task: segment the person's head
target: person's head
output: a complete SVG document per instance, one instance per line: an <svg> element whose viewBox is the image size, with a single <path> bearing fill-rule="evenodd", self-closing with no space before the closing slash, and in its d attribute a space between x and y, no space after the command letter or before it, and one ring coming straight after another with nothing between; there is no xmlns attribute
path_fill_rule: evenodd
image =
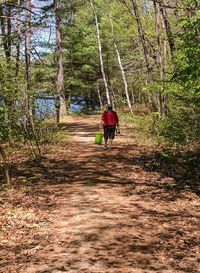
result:
<svg viewBox="0 0 200 273"><path fill-rule="evenodd" d="M108 107L107 107L109 111L112 111L113 108L112 105L108 105Z"/></svg>

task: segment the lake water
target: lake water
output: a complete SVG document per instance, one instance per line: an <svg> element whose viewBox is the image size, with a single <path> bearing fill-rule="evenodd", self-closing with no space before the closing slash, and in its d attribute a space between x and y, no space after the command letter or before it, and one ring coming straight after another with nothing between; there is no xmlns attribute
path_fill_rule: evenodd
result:
<svg viewBox="0 0 200 273"><path fill-rule="evenodd" d="M55 99L53 98L37 98L35 101L35 105L36 107L35 112L36 116L38 119L42 119L54 117L56 116L55 103ZM72 103L70 104L70 108L71 112L78 113L80 113L85 104L83 101L79 101L79 99L76 103Z"/></svg>
<svg viewBox="0 0 200 273"><path fill-rule="evenodd" d="M39 119L52 118L56 116L55 101L55 97L51 96L43 98L36 98L35 101L35 113L37 118ZM76 96L78 97L73 97L71 98L70 111L74 113L79 113L85 109L86 110L86 103L81 96ZM97 111L99 108L99 106L97 104L95 108ZM88 109L87 110L92 110L92 106L91 109L90 108Z"/></svg>

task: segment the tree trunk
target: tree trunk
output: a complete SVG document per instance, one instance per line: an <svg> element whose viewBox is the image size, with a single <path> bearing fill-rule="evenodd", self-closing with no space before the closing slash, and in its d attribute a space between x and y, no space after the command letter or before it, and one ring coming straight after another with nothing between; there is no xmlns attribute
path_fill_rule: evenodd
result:
<svg viewBox="0 0 200 273"><path fill-rule="evenodd" d="M138 27L138 31L140 38L144 54L146 66L148 78L147 79L147 85L152 79L152 74L151 76L152 69L150 65L149 56L149 54L147 46L143 29L142 25L136 0L132 0L133 8L137 23ZM151 98L151 102L153 110L154 111L158 111L157 102L157 101L154 95L152 95Z"/></svg>
<svg viewBox="0 0 200 273"><path fill-rule="evenodd" d="M167 14L166 9L164 6L164 0L159 0L158 2L160 11L162 16L165 28L165 29L167 36L170 49L172 57L173 55L173 54L175 50L175 45L173 35L171 30L171 26L169 22Z"/></svg>
<svg viewBox="0 0 200 273"><path fill-rule="evenodd" d="M61 27L61 14L60 16L61 8L61 0L55 0L54 3L55 8L56 26L56 57L57 69L57 73L56 88L57 94L59 101L59 107L58 112L59 110L59 115L57 119L58 123L60 122L60 117L66 115L67 113L65 97L64 92L64 74L63 61L62 46Z"/></svg>
<svg viewBox="0 0 200 273"><path fill-rule="evenodd" d="M135 103L135 97L133 91L133 89L131 89L131 94L132 98L131 96L132 102L133 106Z"/></svg>
<svg viewBox="0 0 200 273"><path fill-rule="evenodd" d="M12 18L11 10L11 6L8 6L7 9L7 43L8 53L7 51L8 59L9 63L11 60L11 52L12 40L10 39L12 39L11 35L12 31L11 16Z"/></svg>
<svg viewBox="0 0 200 273"><path fill-rule="evenodd" d="M179 12L178 5L179 0L175 0L174 6L175 4L174 13L175 17L178 22L179 19L179 14L178 10Z"/></svg>
<svg viewBox="0 0 200 273"><path fill-rule="evenodd" d="M137 3L137 1L136 0L132 0L132 1L134 12L136 19L138 27L138 32L140 36L140 38L142 45L143 50L145 58L146 66L149 77L151 73L151 68L149 60L149 55L147 47L144 33L140 17L138 8Z"/></svg>
<svg viewBox="0 0 200 273"><path fill-rule="evenodd" d="M110 14L110 21L112 32L113 39L114 45L116 52L118 61L122 76L124 84L125 92L126 97L128 106L131 113L133 114L133 112L131 104L129 95L128 90L128 86L124 70L121 59L120 53L117 46L115 39L114 32L113 24L112 20L112 16Z"/></svg>
<svg viewBox="0 0 200 273"><path fill-rule="evenodd" d="M104 83L106 93L107 103L110 104L111 102L109 92L108 86L105 74L103 59L102 54L102 49L100 37L100 33L98 19L97 15L93 2L93 0L90 0L90 4L93 11L94 16L95 20L96 29L97 35L98 48L100 63L102 75Z"/></svg>
<svg viewBox="0 0 200 273"><path fill-rule="evenodd" d="M103 105L100 92L98 85L97 88L97 92L99 100L100 108L101 110L103 106Z"/></svg>
<svg viewBox="0 0 200 273"><path fill-rule="evenodd" d="M25 9L26 7L26 20L25 39L25 74L26 84L24 90L24 102L25 116L25 120L24 125L25 125L27 129L29 125L31 128L35 138L36 144L38 148L39 153L40 155L40 150L38 146L37 139L37 135L35 131L34 118L34 108L33 110L31 106L35 104L30 103L30 98L31 78L31 0L26 0Z"/></svg>
<svg viewBox="0 0 200 273"><path fill-rule="evenodd" d="M195 8L195 15L199 14L198 13L199 7L199 1L198 0L194 0Z"/></svg>
<svg viewBox="0 0 200 273"><path fill-rule="evenodd" d="M18 76L20 67L20 52L21 40L22 36L21 29L21 15L19 10L18 13L19 11L18 15L17 30L17 37L16 52L16 77ZM18 6L20 6L20 4L21 0L18 0Z"/></svg>
<svg viewBox="0 0 200 273"><path fill-rule="evenodd" d="M111 85L109 86L111 91L111 98L113 109L116 110L116 103L117 105L115 93L112 85L111 82L109 84Z"/></svg>
<svg viewBox="0 0 200 273"><path fill-rule="evenodd" d="M31 0L26 0L25 6L26 10L26 22L25 27L26 25L25 34L25 76L26 82L24 90L24 108L25 116L24 125L27 129L27 127L30 122L30 108L29 99L30 81L30 59L31 41L30 27L31 25Z"/></svg>
<svg viewBox="0 0 200 273"><path fill-rule="evenodd" d="M30 59L31 41L31 36L30 32L31 22L31 0L26 0L26 22L25 39L25 53L26 71L26 76L27 86L27 90L29 90L30 86Z"/></svg>
<svg viewBox="0 0 200 273"><path fill-rule="evenodd" d="M9 166L6 154L2 146L0 144L0 154L2 158L3 163L3 167L4 171L5 181L9 186L11 185L11 181L9 173Z"/></svg>
<svg viewBox="0 0 200 273"><path fill-rule="evenodd" d="M156 21L157 42L157 60L160 77L161 86L162 86L160 91L159 89L158 99L159 97L159 110L161 118L164 116L164 112L163 97L163 71L162 54L162 50L161 33L161 21L160 10L157 1L153 0L155 13Z"/></svg>
<svg viewBox="0 0 200 273"><path fill-rule="evenodd" d="M10 63L11 59L11 6L7 6L2 4L0 6L0 19L2 38L4 50L5 55L7 63Z"/></svg>

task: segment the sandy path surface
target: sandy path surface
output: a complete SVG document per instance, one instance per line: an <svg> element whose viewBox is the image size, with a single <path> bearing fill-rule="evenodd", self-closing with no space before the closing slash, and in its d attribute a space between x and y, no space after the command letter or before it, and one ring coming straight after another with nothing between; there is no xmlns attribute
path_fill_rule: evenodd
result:
<svg viewBox="0 0 200 273"><path fill-rule="evenodd" d="M54 205L48 209L48 233L40 241L40 245L33 254L29 254L27 259L23 262L19 261L21 265L16 273L59 273L63 272L74 273L149 273L153 272L164 273L187 272L200 272L198 267L199 255L199 248L198 241L190 246L188 251L187 246L181 250L176 248L180 244L184 245L184 234L191 235L190 239L199 237L199 215L198 204L193 204L195 211L187 207L191 200L185 200L183 205L181 199L171 200L157 199L155 194L160 192L156 187L157 183L163 184L172 182L171 177L163 177L154 171L145 171L143 167L133 162L130 166L130 161L138 152L138 147L130 147L123 136L117 137L112 150L103 150L103 146L93 145L94 135L98 131L96 119L83 118L74 120L68 119L65 124L70 133L70 145L51 155L49 159L52 169L48 170L51 175L52 185L47 185L47 191L52 191ZM9 265L2 272L14 272ZM190 234L190 226L194 234ZM183 229L187 224L187 230Z"/></svg>

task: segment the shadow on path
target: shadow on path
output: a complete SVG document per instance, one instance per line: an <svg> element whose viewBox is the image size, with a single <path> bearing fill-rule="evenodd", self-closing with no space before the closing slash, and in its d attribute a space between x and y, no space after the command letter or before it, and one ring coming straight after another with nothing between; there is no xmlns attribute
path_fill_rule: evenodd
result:
<svg viewBox="0 0 200 273"><path fill-rule="evenodd" d="M127 145L125 139L117 137L112 150L105 150L100 146L93 144L95 134L99 130L95 122L88 119L83 119L61 124L61 128L70 132L71 139L68 147L61 147L47 155L42 166L27 162L21 170L14 169L20 173L31 168L30 175L27 170L25 176L32 175L37 171L39 179L24 190L24 195L36 200L34 204L26 203L36 209L38 207L43 211L47 211L49 228L45 233L40 234L37 241L37 251L31 252L33 248L31 243L25 246L20 242L12 249L6 250L10 253L20 248L18 259L7 258L7 263L4 272L15 273L9 270L9 266L18 264L18 273L59 273L63 272L76 273L148 273L155 272L162 273L189 272L198 273L198 255L194 255L198 248L200 235L198 225L200 216L195 203L191 205L191 199L186 197L183 204L180 195L185 186L179 187L182 178L176 167L172 168L175 163L163 162L156 152L141 151L141 147ZM27 259L22 258L24 248L29 249ZM191 185L186 183L192 194L196 192Z"/></svg>

